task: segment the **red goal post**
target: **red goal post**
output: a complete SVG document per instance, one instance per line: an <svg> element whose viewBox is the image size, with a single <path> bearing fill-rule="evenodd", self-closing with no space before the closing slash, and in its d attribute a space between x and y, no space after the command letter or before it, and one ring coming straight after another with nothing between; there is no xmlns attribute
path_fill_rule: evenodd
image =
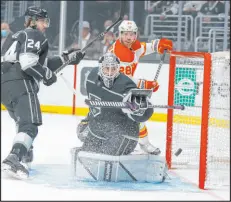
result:
<svg viewBox="0 0 231 202"><path fill-rule="evenodd" d="M180 167L189 168L195 168L199 169L199 187L202 189L213 184L225 184L223 177L215 180L213 175L217 175L217 170L214 174L214 170L221 169L221 173L229 171L230 159L229 161L230 154L229 153L230 147L229 143L230 135L229 131L230 95L230 73L230 52L209 53L199 52L172 52L170 56L169 67L168 105L181 104L186 106L185 111L168 109L167 115L166 160L170 169ZM177 157L172 154L178 148L184 149L181 155ZM218 174L222 176L223 174Z"/></svg>

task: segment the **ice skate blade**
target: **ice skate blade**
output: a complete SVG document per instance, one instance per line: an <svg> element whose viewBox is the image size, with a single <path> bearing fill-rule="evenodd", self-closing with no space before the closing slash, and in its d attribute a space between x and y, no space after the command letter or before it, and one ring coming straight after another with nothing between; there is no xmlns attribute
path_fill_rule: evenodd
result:
<svg viewBox="0 0 231 202"><path fill-rule="evenodd" d="M14 179L24 180L28 179L29 176L21 171L17 171L16 173L13 171L12 171L10 166L6 164L2 164L1 169L3 173L4 173L9 177L16 178Z"/></svg>
<svg viewBox="0 0 231 202"><path fill-rule="evenodd" d="M12 168L7 164L2 163L1 167L1 171L11 170L10 169Z"/></svg>
<svg viewBox="0 0 231 202"><path fill-rule="evenodd" d="M24 162L20 163L28 170L32 169L31 168L31 162L29 163L22 163Z"/></svg>
<svg viewBox="0 0 231 202"><path fill-rule="evenodd" d="M157 148L154 150L151 148L146 147L148 146L142 145L140 143L140 149L147 154L159 156L161 153L161 151Z"/></svg>
<svg viewBox="0 0 231 202"><path fill-rule="evenodd" d="M158 156L162 153L161 152L160 150L155 151L157 150L154 151L149 154Z"/></svg>

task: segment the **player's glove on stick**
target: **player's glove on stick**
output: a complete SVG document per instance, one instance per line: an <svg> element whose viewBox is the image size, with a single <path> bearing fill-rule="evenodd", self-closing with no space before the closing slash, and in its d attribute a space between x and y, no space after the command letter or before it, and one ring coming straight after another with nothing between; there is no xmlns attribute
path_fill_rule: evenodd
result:
<svg viewBox="0 0 231 202"><path fill-rule="evenodd" d="M63 51L62 53L62 57L63 57L65 62L69 60L71 60L70 65L74 65L77 64L75 65L79 64L80 61L84 58L85 54L86 53L83 53L79 50L81 49L75 49L71 48L73 49Z"/></svg>
<svg viewBox="0 0 231 202"><path fill-rule="evenodd" d="M78 125L77 127L77 131L75 132L77 132L77 136L80 141L84 142L87 136L89 131L88 128L88 121L87 119L83 119Z"/></svg>
<svg viewBox="0 0 231 202"><path fill-rule="evenodd" d="M153 43L153 49L154 51L160 53L158 54L163 54L165 49L168 51L166 52L171 52L173 48L173 42L170 40L165 38L161 38L163 39L155 40L151 43Z"/></svg>
<svg viewBox="0 0 231 202"><path fill-rule="evenodd" d="M49 86L56 82L57 81L57 77L56 76L49 68L44 66L43 69L44 67L45 73L45 74L43 78L43 83L44 85Z"/></svg>
<svg viewBox="0 0 231 202"><path fill-rule="evenodd" d="M139 79L138 84L138 88L143 89L153 89L153 92L155 92L159 89L159 85L157 81L150 81L143 79Z"/></svg>

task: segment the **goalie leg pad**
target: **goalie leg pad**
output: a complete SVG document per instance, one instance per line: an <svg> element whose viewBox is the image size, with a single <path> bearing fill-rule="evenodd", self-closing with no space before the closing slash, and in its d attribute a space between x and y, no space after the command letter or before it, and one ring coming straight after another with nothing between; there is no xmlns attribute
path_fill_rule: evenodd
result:
<svg viewBox="0 0 231 202"><path fill-rule="evenodd" d="M72 156L75 160L71 166L75 168L75 172L73 174L74 179L86 181L103 181L118 182L122 181L135 182L145 182L160 183L164 181L166 176L167 170L166 162L164 157L150 155L146 154L132 155L112 156L112 155L99 154L88 152L83 151L79 151L76 157Z"/></svg>

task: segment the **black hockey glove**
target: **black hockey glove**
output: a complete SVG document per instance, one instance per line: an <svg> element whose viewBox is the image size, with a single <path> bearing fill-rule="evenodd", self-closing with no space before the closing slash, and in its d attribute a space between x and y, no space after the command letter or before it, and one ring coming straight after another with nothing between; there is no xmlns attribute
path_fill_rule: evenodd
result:
<svg viewBox="0 0 231 202"><path fill-rule="evenodd" d="M47 86L49 86L56 82L57 80L57 76L47 67L43 67L45 71L45 74L43 78L43 84Z"/></svg>
<svg viewBox="0 0 231 202"><path fill-rule="evenodd" d="M79 64L80 61L84 58L85 54L86 53L83 53L79 50L81 49L77 49L71 48L71 49L63 51L62 53L62 57L63 57L65 62L69 60L71 60L70 65Z"/></svg>
<svg viewBox="0 0 231 202"><path fill-rule="evenodd" d="M87 119L84 119L78 124L77 129L77 136L80 141L84 142L87 136L89 131L88 128L88 121Z"/></svg>

